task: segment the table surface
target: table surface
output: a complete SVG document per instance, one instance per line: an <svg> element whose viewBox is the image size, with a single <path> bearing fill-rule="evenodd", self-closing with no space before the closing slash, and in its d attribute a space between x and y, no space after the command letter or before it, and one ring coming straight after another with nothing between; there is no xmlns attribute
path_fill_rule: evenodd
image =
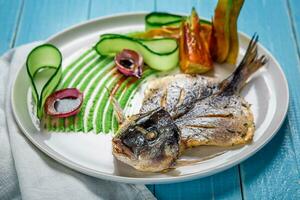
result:
<svg viewBox="0 0 300 200"><path fill-rule="evenodd" d="M239 18L239 30L249 35L257 32L260 37L260 41L279 61L287 77L291 95L288 114L280 130L270 143L253 156L244 162L221 173L208 177L188 182L160 185L148 185L150 189L158 199L265 199L300 199L300 95L300 58L300 0L247 0ZM33 0L0 0L0 54L13 47L38 40L42 40L74 24L98 17L118 13L141 11L161 11L189 13L193 5L202 17L211 18L217 0L112 0Z"/></svg>

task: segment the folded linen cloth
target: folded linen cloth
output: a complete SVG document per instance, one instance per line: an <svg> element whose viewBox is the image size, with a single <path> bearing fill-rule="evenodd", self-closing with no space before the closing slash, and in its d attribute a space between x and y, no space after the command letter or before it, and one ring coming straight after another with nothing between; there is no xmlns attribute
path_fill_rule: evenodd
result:
<svg viewBox="0 0 300 200"><path fill-rule="evenodd" d="M24 63L28 54L32 48L40 43L32 43L9 51L0 58L0 79L2 83L0 85L0 161L0 199L19 199L30 200L41 199L45 200L50 199L62 200L73 199L71 200L80 199L120 199L124 200L129 199L155 199L151 192L143 185L139 185L120 183L109 181L99 179L82 174L72 170L58 163L41 152L28 141L16 124L11 108L10 101L11 84L15 77L18 70Z"/></svg>

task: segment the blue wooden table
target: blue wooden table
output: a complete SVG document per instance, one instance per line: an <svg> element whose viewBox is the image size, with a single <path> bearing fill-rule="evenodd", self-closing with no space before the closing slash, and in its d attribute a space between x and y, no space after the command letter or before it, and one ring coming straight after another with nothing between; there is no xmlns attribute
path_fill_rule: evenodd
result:
<svg viewBox="0 0 300 200"><path fill-rule="evenodd" d="M300 199L300 88L300 0L246 0L239 21L239 30L251 35L255 32L259 33L261 43L270 50L280 63L288 79L291 95L288 115L281 129L272 141L256 154L241 164L221 173L205 178L183 183L160 185L148 185L158 199L250 199ZM10 48L34 41L45 39L49 36L77 23L101 16L124 12L147 11L161 11L189 13L193 5L202 17L211 18L217 0L112 0L23 0L0 0L0 55Z"/></svg>

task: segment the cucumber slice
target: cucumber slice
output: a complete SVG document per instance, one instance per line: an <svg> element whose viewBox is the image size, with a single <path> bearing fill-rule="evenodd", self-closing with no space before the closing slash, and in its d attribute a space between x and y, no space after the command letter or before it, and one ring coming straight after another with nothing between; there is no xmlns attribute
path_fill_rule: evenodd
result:
<svg viewBox="0 0 300 200"><path fill-rule="evenodd" d="M153 12L145 16L146 26L146 30L157 28L159 28L163 26L179 26L181 22L184 18L183 16L179 15L172 14L168 13L160 12Z"/></svg>
<svg viewBox="0 0 300 200"><path fill-rule="evenodd" d="M46 99L55 89L60 81L62 74L61 63L62 65L62 56L59 50L54 46L50 44L43 44L33 49L29 54L27 58L26 64L27 72L29 76L33 89L33 95L36 105L36 109L37 115L40 120L43 115L43 107Z"/></svg>
<svg viewBox="0 0 300 200"><path fill-rule="evenodd" d="M146 31L147 30L159 28L163 26L173 26L178 27L180 24L182 20L186 18L186 16L184 16L173 14L162 12L152 12L145 16ZM212 24L209 21L201 19L200 22L200 23L207 24Z"/></svg>
<svg viewBox="0 0 300 200"><path fill-rule="evenodd" d="M105 34L101 36L100 41L96 44L95 48L97 52L101 55L110 56L114 56L118 52L122 51L124 49L130 49L139 52L143 57L146 64L150 67L154 69L162 71L166 71L171 69L177 66L179 58L179 54L178 45L175 39L168 38L150 39L138 39L130 37L124 35L114 34Z"/></svg>

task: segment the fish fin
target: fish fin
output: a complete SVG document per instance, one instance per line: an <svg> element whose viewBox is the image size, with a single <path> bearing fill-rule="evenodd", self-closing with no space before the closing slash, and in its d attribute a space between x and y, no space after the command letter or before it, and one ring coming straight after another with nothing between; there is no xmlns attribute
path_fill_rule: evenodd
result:
<svg viewBox="0 0 300 200"><path fill-rule="evenodd" d="M258 57L257 45L258 39L258 35L255 33L252 38L248 46L245 54L242 60L236 69L228 78L221 82L219 86L221 93L230 95L234 93L239 92L249 77L260 68L265 65L268 61L268 60L265 55Z"/></svg>
<svg viewBox="0 0 300 200"><path fill-rule="evenodd" d="M121 106L117 100L113 95L111 91L106 87L104 88L108 91L109 95L110 102L112 103L118 123L121 124L124 122L125 118L124 112Z"/></svg>

